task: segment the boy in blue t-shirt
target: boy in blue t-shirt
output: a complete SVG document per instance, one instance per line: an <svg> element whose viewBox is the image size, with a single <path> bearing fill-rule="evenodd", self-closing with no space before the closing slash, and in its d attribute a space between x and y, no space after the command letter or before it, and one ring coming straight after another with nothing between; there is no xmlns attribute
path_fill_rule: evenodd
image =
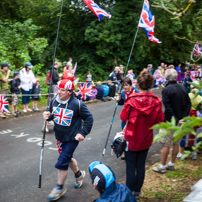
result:
<svg viewBox="0 0 202 202"><path fill-rule="evenodd" d="M185 78L182 79L182 83L185 88L187 89L188 93L190 93L190 86L191 84L189 83L194 81L192 80L190 75L191 74L187 73Z"/></svg>

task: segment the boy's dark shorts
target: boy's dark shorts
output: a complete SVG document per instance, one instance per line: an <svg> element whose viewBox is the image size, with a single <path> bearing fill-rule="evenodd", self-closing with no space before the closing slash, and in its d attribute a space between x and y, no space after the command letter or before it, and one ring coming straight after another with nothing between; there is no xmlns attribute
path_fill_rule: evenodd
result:
<svg viewBox="0 0 202 202"><path fill-rule="evenodd" d="M69 162L70 164L72 157L73 159L73 154L75 150L78 145L79 142L77 141L73 141L62 143L57 141L57 143L60 155L58 159L58 161L55 165L55 169L56 168L60 170L68 170Z"/></svg>

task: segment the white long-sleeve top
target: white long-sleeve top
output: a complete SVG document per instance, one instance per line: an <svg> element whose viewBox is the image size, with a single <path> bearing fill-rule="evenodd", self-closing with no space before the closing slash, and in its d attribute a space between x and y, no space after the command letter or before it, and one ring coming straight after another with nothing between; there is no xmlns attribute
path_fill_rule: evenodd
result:
<svg viewBox="0 0 202 202"><path fill-rule="evenodd" d="M29 70L28 74L25 69L24 67L19 73L20 73L20 78L21 84L20 84L22 89L26 91L30 91L28 90L32 89L33 85L34 82L35 84L35 77L32 71L33 70Z"/></svg>

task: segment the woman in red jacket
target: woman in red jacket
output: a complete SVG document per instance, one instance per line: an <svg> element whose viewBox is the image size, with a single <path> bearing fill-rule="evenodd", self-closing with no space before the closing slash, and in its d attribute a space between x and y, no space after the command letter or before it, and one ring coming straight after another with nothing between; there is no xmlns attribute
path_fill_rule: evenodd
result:
<svg viewBox="0 0 202 202"><path fill-rule="evenodd" d="M153 131L151 128L153 125L164 121L164 115L162 109L161 99L155 95L149 92L153 85L154 80L152 74L147 71L142 71L137 79L137 84L140 92L131 94L127 100L126 99L125 105L120 115L121 120L126 123L130 109L129 121L125 132L125 136L127 143L127 147L125 152L126 168L126 184L138 199L141 192L141 187L142 187L145 175L145 163L147 155L149 148L152 144L153 140Z"/></svg>

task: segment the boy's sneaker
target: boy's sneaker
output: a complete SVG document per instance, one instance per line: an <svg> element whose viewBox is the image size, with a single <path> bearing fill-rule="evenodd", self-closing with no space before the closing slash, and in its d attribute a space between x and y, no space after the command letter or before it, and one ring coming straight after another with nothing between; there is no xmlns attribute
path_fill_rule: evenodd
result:
<svg viewBox="0 0 202 202"><path fill-rule="evenodd" d="M159 164L157 167L153 167L152 170L159 173L163 174L167 172L166 169L167 168L161 168Z"/></svg>
<svg viewBox="0 0 202 202"><path fill-rule="evenodd" d="M41 111L37 108L34 109L38 112Z"/></svg>
<svg viewBox="0 0 202 202"><path fill-rule="evenodd" d="M12 113L13 116L18 117L18 114L16 113Z"/></svg>
<svg viewBox="0 0 202 202"><path fill-rule="evenodd" d="M197 160L197 153L192 152L192 158L193 160Z"/></svg>
<svg viewBox="0 0 202 202"><path fill-rule="evenodd" d="M33 111L36 112L36 108L32 108Z"/></svg>
<svg viewBox="0 0 202 202"><path fill-rule="evenodd" d="M17 113L19 115L22 113L18 111L14 112Z"/></svg>
<svg viewBox="0 0 202 202"><path fill-rule="evenodd" d="M64 189L64 187L62 190L59 186L55 186L51 192L47 197L47 199L48 199L52 201L59 199L62 195L64 195L67 190L68 189Z"/></svg>
<svg viewBox="0 0 202 202"><path fill-rule="evenodd" d="M175 169L173 164L173 166L167 165L166 168L167 170L174 171Z"/></svg>
<svg viewBox="0 0 202 202"><path fill-rule="evenodd" d="M83 180L86 174L85 171L80 171L81 173L81 175L78 179L77 177L75 183L74 187L76 188L80 188L82 186Z"/></svg>

